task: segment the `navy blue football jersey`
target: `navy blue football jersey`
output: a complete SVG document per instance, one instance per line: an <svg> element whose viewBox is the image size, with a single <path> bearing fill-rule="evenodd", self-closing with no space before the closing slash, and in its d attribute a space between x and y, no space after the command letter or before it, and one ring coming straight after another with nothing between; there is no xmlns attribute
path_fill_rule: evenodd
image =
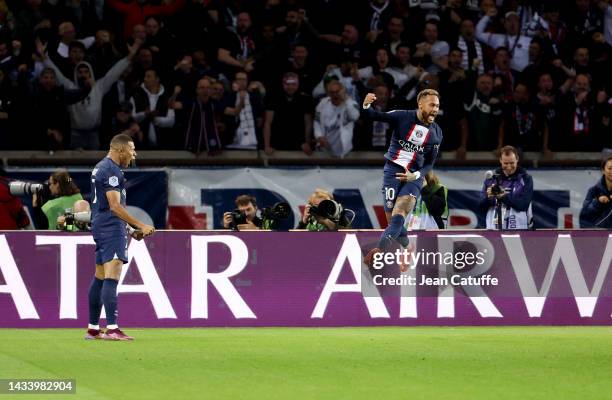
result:
<svg viewBox="0 0 612 400"><path fill-rule="evenodd" d="M122 169L111 159L106 157L95 166L92 172L91 179L91 215L92 233L94 237L99 237L100 235L115 234L125 235L127 224L111 212L106 194L109 191L115 191L120 192L121 204L126 207L126 199L125 180Z"/></svg>
<svg viewBox="0 0 612 400"><path fill-rule="evenodd" d="M397 110L386 112L377 112L371 107L366 110L366 115L371 119L383 121L388 123L393 127L393 131L388 151L384 157L408 171L413 172L420 171L422 177L431 170L439 152L439 148L443 138L442 130L435 122L427 126L418 119L416 110Z"/></svg>

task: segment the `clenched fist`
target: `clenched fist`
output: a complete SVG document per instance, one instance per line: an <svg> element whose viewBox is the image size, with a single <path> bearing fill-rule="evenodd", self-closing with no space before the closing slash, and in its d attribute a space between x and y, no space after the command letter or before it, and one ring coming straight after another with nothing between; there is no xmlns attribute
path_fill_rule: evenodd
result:
<svg viewBox="0 0 612 400"><path fill-rule="evenodd" d="M377 99L374 93L368 93L365 98L363 102L363 109L368 109L373 102L377 100Z"/></svg>

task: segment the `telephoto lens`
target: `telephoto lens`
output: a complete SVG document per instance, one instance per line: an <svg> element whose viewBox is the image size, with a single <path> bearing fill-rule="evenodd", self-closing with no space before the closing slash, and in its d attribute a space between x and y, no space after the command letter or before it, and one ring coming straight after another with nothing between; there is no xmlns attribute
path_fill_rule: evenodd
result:
<svg viewBox="0 0 612 400"><path fill-rule="evenodd" d="M19 181L14 181L9 183L9 188L11 195L16 196L21 196L37 194L43 190L44 184Z"/></svg>

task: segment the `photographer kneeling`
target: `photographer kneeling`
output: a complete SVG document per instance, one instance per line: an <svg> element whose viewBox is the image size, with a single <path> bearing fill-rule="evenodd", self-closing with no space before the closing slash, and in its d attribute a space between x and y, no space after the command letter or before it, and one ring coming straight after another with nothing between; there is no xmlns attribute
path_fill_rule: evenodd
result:
<svg viewBox="0 0 612 400"><path fill-rule="evenodd" d="M518 151L513 146L506 146L501 149L500 156L501 168L496 169L495 172L488 171L480 197L480 208L487 211L486 218L486 229L492 229L516 230L523 229L531 229L533 221L531 203L533 195L533 179L524 168L518 166Z"/></svg>
<svg viewBox="0 0 612 400"><path fill-rule="evenodd" d="M91 211L89 203L85 200L77 200L71 209L67 209L64 213L57 218L57 230L76 232L81 231L91 231Z"/></svg>
<svg viewBox="0 0 612 400"><path fill-rule="evenodd" d="M248 195L240 195L235 200L236 209L230 212L225 212L223 216L223 224L224 228L240 231L245 230L257 230L261 229L262 221L257 215L257 203L255 197Z"/></svg>
<svg viewBox="0 0 612 400"><path fill-rule="evenodd" d="M333 195L328 191L321 189L315 189L314 193L309 198L308 203L305 208L303 216L296 229L306 229L309 231L336 231L334 230L349 228L354 218L355 214L352 210L347 209L343 209L342 205L338 203L333 199Z"/></svg>
<svg viewBox="0 0 612 400"><path fill-rule="evenodd" d="M41 191L33 194L32 203L34 208L35 220L38 229L55 229L58 217L64 213L66 209L72 208L76 201L83 199L78 188L70 176L67 170L60 169L50 175L48 186L48 191L44 189Z"/></svg>

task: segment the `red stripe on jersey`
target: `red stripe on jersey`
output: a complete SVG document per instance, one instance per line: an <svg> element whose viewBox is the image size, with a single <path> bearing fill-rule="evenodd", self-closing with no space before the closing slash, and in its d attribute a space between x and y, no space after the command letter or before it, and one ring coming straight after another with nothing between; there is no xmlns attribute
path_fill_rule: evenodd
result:
<svg viewBox="0 0 612 400"><path fill-rule="evenodd" d="M416 124L413 124L412 128L410 129L405 138L406 140L410 140L409 139L414 131L416 127Z"/></svg>
<svg viewBox="0 0 612 400"><path fill-rule="evenodd" d="M422 146L425 146L430 135L430 132L432 131L428 130L422 144Z"/></svg>
<svg viewBox="0 0 612 400"><path fill-rule="evenodd" d="M412 165L416 159L417 153L413 151L411 160L407 163L406 168L405 166L406 171L409 171L409 169Z"/></svg>
<svg viewBox="0 0 612 400"><path fill-rule="evenodd" d="M399 156L402 149L400 146L397 151L393 156L392 159L396 161Z"/></svg>

